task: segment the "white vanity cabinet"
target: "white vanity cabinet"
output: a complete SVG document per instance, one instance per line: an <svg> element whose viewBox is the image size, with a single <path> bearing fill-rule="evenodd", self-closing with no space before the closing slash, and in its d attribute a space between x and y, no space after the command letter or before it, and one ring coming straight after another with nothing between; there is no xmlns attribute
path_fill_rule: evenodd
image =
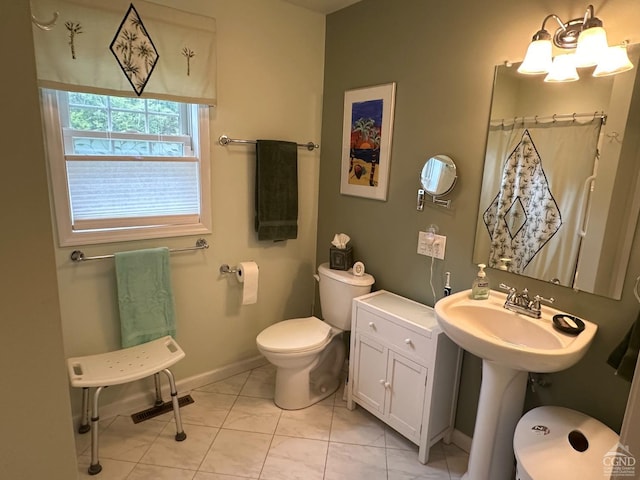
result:
<svg viewBox="0 0 640 480"><path fill-rule="evenodd" d="M461 350L442 331L438 325L432 308L383 290L353 299L347 406L351 410L358 404L419 446L419 461L427 463L430 446L442 439L449 443L454 424L461 358Z"/></svg>

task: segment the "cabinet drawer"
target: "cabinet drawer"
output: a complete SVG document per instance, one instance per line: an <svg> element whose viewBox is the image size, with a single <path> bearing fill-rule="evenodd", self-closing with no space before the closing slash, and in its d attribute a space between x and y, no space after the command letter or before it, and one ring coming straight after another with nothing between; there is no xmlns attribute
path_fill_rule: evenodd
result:
<svg viewBox="0 0 640 480"><path fill-rule="evenodd" d="M366 334L370 336L394 347L399 352L411 355L420 359L424 362L429 361L430 351L430 339L408 328L397 324L363 309L359 309L357 313L356 326L356 331Z"/></svg>

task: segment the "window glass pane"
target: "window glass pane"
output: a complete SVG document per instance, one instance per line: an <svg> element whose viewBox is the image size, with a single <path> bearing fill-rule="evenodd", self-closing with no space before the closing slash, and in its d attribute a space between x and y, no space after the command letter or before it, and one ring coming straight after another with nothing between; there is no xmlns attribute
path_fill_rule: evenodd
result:
<svg viewBox="0 0 640 480"><path fill-rule="evenodd" d="M73 153L83 155L111 155L113 152L112 142L110 140L103 138L77 137L73 139Z"/></svg>
<svg viewBox="0 0 640 480"><path fill-rule="evenodd" d="M115 218L143 217L147 216L199 214L199 183L197 162L109 161L67 161L67 170L69 190L73 213L73 221Z"/></svg>
<svg viewBox="0 0 640 480"><path fill-rule="evenodd" d="M111 105L112 109L121 109L132 110L145 111L145 99L123 97L119 97L111 96L109 98Z"/></svg>
<svg viewBox="0 0 640 480"><path fill-rule="evenodd" d="M77 130L90 131L108 131L108 118L106 109L95 108L77 107L69 106L70 124L70 128Z"/></svg>
<svg viewBox="0 0 640 480"><path fill-rule="evenodd" d="M79 137L73 137L73 154L82 155L109 155L140 156L154 156L175 157L192 156L185 153L185 144L178 142L148 141L142 140L123 140L103 138Z"/></svg>
<svg viewBox="0 0 640 480"><path fill-rule="evenodd" d="M147 133L145 113L139 113L116 111L111 111L112 130L114 132L141 133Z"/></svg>
<svg viewBox="0 0 640 480"><path fill-rule="evenodd" d="M142 156L146 156L150 155L149 146L149 142L144 141L126 140L113 140L113 151L115 155L130 155L134 156L138 155Z"/></svg>
<svg viewBox="0 0 640 480"><path fill-rule="evenodd" d="M150 112L161 113L171 113L176 115L180 113L180 106L178 103L164 100L152 99L148 99L147 102L148 109Z"/></svg>
<svg viewBox="0 0 640 480"><path fill-rule="evenodd" d="M104 107L108 107L108 97L106 96L84 93L73 92L69 92L68 95L70 105L86 105Z"/></svg>
<svg viewBox="0 0 640 480"><path fill-rule="evenodd" d="M149 142L151 148L150 155L155 156L186 156L184 149L184 144L176 142Z"/></svg>
<svg viewBox="0 0 640 480"><path fill-rule="evenodd" d="M172 116L164 115L149 114L148 118L149 124L149 133L161 135L179 135L180 133L179 117L175 115Z"/></svg>

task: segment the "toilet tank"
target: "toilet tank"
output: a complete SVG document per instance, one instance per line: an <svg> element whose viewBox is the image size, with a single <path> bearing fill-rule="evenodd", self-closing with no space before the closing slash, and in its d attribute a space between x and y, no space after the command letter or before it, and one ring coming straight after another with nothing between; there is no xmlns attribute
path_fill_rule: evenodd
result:
<svg viewBox="0 0 640 480"><path fill-rule="evenodd" d="M352 299L359 296L369 293L375 280L373 276L369 274L358 276L353 275L352 270L345 271L329 269L329 263L325 263L318 266L320 300L324 322L342 330L351 330Z"/></svg>

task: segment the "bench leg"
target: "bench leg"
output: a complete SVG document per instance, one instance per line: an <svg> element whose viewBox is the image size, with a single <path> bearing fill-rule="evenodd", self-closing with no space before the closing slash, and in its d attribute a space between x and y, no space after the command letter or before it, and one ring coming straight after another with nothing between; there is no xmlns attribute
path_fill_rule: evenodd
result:
<svg viewBox="0 0 640 480"><path fill-rule="evenodd" d="M77 431L81 434L87 433L90 429L89 420L89 387L82 387L82 412L81 423Z"/></svg>
<svg viewBox="0 0 640 480"><path fill-rule="evenodd" d="M162 399L161 384L160 378L160 374L159 372L154 374L154 379L156 398L154 406L158 407L163 405L165 403Z"/></svg>
<svg viewBox="0 0 640 480"><path fill-rule="evenodd" d="M176 430L175 441L182 441L186 439L186 434L183 429L181 419L180 410L177 391L173 374L169 369L163 369L164 372L167 376L169 380L170 386L171 396L174 413L175 422L176 426Z"/></svg>
<svg viewBox="0 0 640 480"><path fill-rule="evenodd" d="M91 462L87 472L91 475L99 474L103 467L100 465L98 453L99 441L98 437L99 429L99 412L98 408L99 396L104 387L97 387L93 395L93 401L91 421Z"/></svg>

